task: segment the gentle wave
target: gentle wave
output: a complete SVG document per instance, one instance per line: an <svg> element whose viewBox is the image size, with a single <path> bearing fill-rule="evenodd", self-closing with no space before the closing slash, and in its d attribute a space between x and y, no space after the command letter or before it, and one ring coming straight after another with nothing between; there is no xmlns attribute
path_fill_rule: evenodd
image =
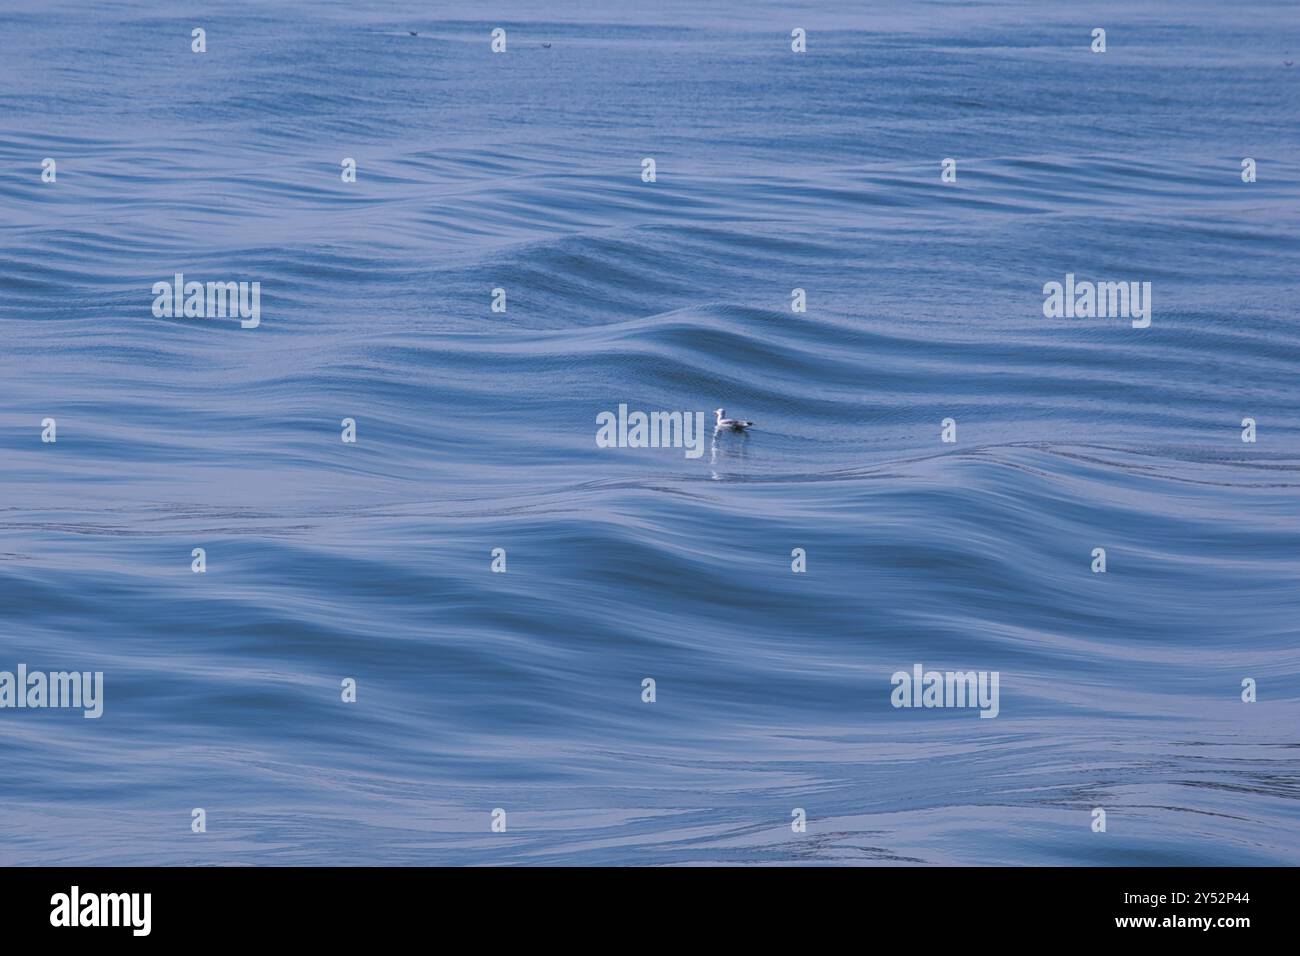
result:
<svg viewBox="0 0 1300 956"><path fill-rule="evenodd" d="M3 15L0 253L0 471L0 569L5 661L105 672L105 716L5 710L0 863L1296 864L1298 816L1300 467L1296 77L1282 65L1286 4L1241 19L1206 2L1162 12L1103 4L1113 48L1095 59L1071 14L1026 4L887 4L871 12L819 10L807 58L788 54L789 13L766 5L614 4L593 22L579 3L503 7L512 52L493 61L484 21L432 21L422 5L247 5L209 16L206 60L146 3L52 17L23 2ZM596 415L619 408L733 413L757 421L750 435L706 434L702 451L598 448ZM917 664L1001 672L1001 712L894 710L890 677ZM263 323L153 317L151 286L180 272L195 280L260 280ZM1045 319L1042 287L1065 276L1151 281L1154 321ZM189 808L207 808L209 833L189 833ZM958 183L939 183L940 159L958 157ZM492 808L509 809L509 833L488 831ZM1242 155L1258 158L1259 182L1240 182ZM42 157L58 157L58 184L40 182ZM658 158L658 182L640 182L642 157ZM340 702L341 678L357 678L358 703ZM790 832L791 808L808 810L808 833ZM58 443L39 441L44 417L58 419ZM1108 809L1110 832L1090 831L1095 806ZM807 550L808 573L790 573L793 548ZM358 443L340 442L342 419L357 420ZM340 181L345 156L358 159L358 182ZM957 444L939 441L943 419L957 420ZM190 572L194 547L207 549L207 573ZM1258 682L1258 702L1240 701L1242 678ZM1107 574L1090 572L1095 547L1107 549ZM791 312L792 289L807 290L808 312Z"/></svg>

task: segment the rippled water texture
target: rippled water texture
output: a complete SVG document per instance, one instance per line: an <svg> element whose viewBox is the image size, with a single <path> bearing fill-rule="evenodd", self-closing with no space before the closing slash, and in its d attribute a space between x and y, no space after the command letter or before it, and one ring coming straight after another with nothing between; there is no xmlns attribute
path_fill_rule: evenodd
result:
<svg viewBox="0 0 1300 956"><path fill-rule="evenodd" d="M15 1L0 11L0 668L104 671L105 713L0 709L0 862L124 864L764 864L1294 864L1300 861L1300 330L1299 153L1300 18L1293 3L499 3L481 15L420 3L233 3L197 17L187 7ZM727 411L758 422L751 434L709 436L698 459L678 449L597 448L596 415L623 405L642 410ZM890 675L914 666L1000 673L1000 713L892 708ZM151 286L180 272L192 279L261 282L261 323L154 317ZM1152 282L1153 320L1044 318L1042 287L1065 277ZM808 53L790 52L792 28L808 30ZM207 53L190 53L192 27L207 30ZM958 159L957 183L939 182L945 157ZM1258 161L1258 182L1241 182L1242 157ZM807 290L807 313L791 313L791 289ZM340 441L341 419L356 419L357 444ZM57 159L57 183L41 182L42 158ZM1088 49L1096 26L1107 28L1107 53ZM791 549L806 549L807 573L791 573ZM190 833L194 807L207 810L207 833ZM508 811L507 832L489 831L494 807ZM942 419L957 421L957 443L939 441ZM357 183L340 180L342 158L356 158ZM657 160L657 183L641 182L642 158ZM506 549L508 572L490 571L492 549ZM496 26L507 30L507 53L489 51Z"/></svg>

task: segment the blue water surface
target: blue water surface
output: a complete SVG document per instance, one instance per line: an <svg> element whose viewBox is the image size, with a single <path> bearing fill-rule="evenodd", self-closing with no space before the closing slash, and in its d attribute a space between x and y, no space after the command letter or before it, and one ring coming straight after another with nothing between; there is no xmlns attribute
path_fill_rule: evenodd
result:
<svg viewBox="0 0 1300 956"><path fill-rule="evenodd" d="M1296 864L1300 857L1300 65L1300 16L1294 2L755 2L307 2L195 4L4 1L0 34L0 667L104 672L105 711L0 710L0 864ZM597 447L597 414L726 408L758 424L750 434L709 436L702 451ZM1000 713L892 708L890 675L913 667L1000 672ZM192 279L260 281L262 323L154 317L151 286L180 272ZM1065 277L1152 282L1153 320L1044 318L1042 287ZM808 30L807 53L790 51L793 28ZM1107 52L1090 51L1092 28L1107 29ZM942 159L957 159L957 182L940 182ZM207 53L191 53L192 28L206 29Z"/></svg>

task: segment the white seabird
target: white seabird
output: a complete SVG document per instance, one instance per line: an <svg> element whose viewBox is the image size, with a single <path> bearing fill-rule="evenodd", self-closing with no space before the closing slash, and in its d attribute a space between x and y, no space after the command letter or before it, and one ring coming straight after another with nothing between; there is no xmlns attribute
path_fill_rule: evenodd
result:
<svg viewBox="0 0 1300 956"><path fill-rule="evenodd" d="M716 423L715 421L715 431L726 429L730 429L734 431L743 431L753 425L753 421L725 418L725 409L719 408L715 410Z"/></svg>

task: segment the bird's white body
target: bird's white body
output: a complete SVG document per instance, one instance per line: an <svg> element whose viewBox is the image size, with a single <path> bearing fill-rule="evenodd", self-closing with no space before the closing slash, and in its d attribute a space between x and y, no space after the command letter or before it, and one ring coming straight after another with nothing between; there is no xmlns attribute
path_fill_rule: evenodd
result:
<svg viewBox="0 0 1300 956"><path fill-rule="evenodd" d="M715 431L726 429L737 431L743 431L753 425L753 421L725 418L725 409L720 408L715 410Z"/></svg>

